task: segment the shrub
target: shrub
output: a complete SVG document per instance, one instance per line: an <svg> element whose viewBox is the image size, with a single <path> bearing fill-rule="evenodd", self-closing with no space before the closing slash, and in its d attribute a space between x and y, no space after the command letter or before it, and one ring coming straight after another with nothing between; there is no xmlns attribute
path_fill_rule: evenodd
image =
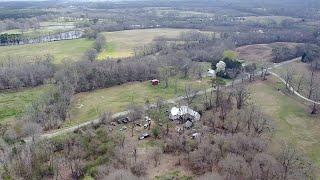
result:
<svg viewBox="0 0 320 180"><path fill-rule="evenodd" d="M156 127L152 129L152 134L155 138L159 138L158 137L160 133L160 131L158 127Z"/></svg>
<svg viewBox="0 0 320 180"><path fill-rule="evenodd" d="M140 176L144 176L146 173L146 168L143 162L139 162L135 164L130 168L130 169L133 174L140 177Z"/></svg>

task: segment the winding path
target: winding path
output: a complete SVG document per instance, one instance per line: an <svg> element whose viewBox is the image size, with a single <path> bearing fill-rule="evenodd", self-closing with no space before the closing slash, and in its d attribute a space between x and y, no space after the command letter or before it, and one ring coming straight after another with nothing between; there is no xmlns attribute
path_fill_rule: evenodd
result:
<svg viewBox="0 0 320 180"><path fill-rule="evenodd" d="M320 105L320 102L312 101L314 100L309 99L306 97L302 95L298 92L295 90L294 89L290 84L288 84L290 91L291 91L300 98L304 100L313 104L315 104ZM270 74L278 78L282 83L286 84L286 81L279 75L271 71L269 71Z"/></svg>
<svg viewBox="0 0 320 180"><path fill-rule="evenodd" d="M50 132L40 135L41 140L42 139L46 139L55 137L64 134L68 133L73 132L78 129L92 124L98 124L100 120L98 119L93 119L95 120L88 121L71 127L58 130L54 131L55 132ZM283 83L286 84L286 81L279 75L271 71L273 69L290 63L299 61L300 57L295 59L291 60L280 63L274 63L272 67L268 69L270 74L274 76L278 79ZM296 91L289 85L290 88L294 94L306 101L312 103L319 104L320 106L320 102L316 102L312 100L305 97ZM165 101L166 104L174 103L181 100L188 98L184 96L181 96L176 98L170 99ZM122 117L128 115L129 111L122 111L124 112L120 112L113 115L112 118L117 118ZM215 88L209 88L209 89L197 92L197 93L193 95L196 96L211 92L213 90L215 90ZM237 79L232 83L234 84L238 84L242 82L242 79ZM30 137L23 139L26 141L30 141L32 137ZM230 82L226 85L227 87L233 85ZM257 73L255 74L260 74L261 72L261 71ZM151 105L154 106L156 105Z"/></svg>

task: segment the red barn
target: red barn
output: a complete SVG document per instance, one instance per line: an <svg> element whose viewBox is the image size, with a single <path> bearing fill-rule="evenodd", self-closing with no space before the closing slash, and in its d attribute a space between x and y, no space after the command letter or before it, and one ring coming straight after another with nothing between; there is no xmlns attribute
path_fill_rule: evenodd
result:
<svg viewBox="0 0 320 180"><path fill-rule="evenodd" d="M157 86L160 82L158 79L154 79L152 80L151 81L151 82L153 86Z"/></svg>

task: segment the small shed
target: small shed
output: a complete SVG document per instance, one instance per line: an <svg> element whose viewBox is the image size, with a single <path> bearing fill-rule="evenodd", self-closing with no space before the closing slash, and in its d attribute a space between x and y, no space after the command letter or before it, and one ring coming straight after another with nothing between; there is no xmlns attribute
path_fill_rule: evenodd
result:
<svg viewBox="0 0 320 180"><path fill-rule="evenodd" d="M154 86L156 86L161 82L157 79L153 79L152 81L151 79L151 84Z"/></svg>

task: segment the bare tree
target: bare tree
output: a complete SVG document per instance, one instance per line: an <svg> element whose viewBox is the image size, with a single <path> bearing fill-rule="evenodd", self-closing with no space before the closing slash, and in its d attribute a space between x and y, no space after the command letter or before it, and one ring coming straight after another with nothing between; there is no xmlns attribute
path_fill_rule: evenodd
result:
<svg viewBox="0 0 320 180"><path fill-rule="evenodd" d="M143 112L143 108L140 107L134 104L134 102L132 102L128 109L129 113L128 117L131 122L131 135L133 138L133 132L136 125L136 121L142 117Z"/></svg>
<svg viewBox="0 0 320 180"><path fill-rule="evenodd" d="M255 179L267 180L270 179L281 179L281 176L280 176L283 170L280 163L272 156L268 154L262 153L258 153L254 158L252 162L251 168L252 170L254 180Z"/></svg>
<svg viewBox="0 0 320 180"><path fill-rule="evenodd" d="M312 109L311 114L317 114L319 110L320 106L319 104L320 100L320 90L319 85L316 85L313 94L312 92L311 100L315 101L312 104Z"/></svg>
<svg viewBox="0 0 320 180"><path fill-rule="evenodd" d="M104 47L106 44L106 39L104 35L102 34L98 34L95 41L94 48L98 51L96 52L101 52Z"/></svg>
<svg viewBox="0 0 320 180"><path fill-rule="evenodd" d="M160 68L160 75L162 79L164 82L164 88L168 88L169 86L169 77L171 77L173 75L174 71L173 67L167 66L168 67L164 67Z"/></svg>
<svg viewBox="0 0 320 180"><path fill-rule="evenodd" d="M249 179L251 176L251 172L249 164L247 163L243 157L235 154L229 153L226 158L222 160L219 163L220 168L221 166L222 175L227 179Z"/></svg>
<svg viewBox="0 0 320 180"><path fill-rule="evenodd" d="M92 48L88 50L85 52L85 57L88 61L92 62L95 61L98 54L98 51L96 49Z"/></svg>
<svg viewBox="0 0 320 180"><path fill-rule="evenodd" d="M255 80L255 74L257 67L258 66L254 63L252 64L250 64L245 67L245 72L249 74L249 80L250 82Z"/></svg>
<svg viewBox="0 0 320 180"><path fill-rule="evenodd" d="M291 179L295 177L299 179L314 179L314 167L313 167L311 162L298 152L293 146L283 142L280 151L277 155L277 158L276 158L281 165L283 169L282 173L281 174L281 179Z"/></svg>
<svg viewBox="0 0 320 180"><path fill-rule="evenodd" d="M237 104L237 108L240 109L245 105L247 104L249 99L250 99L250 93L247 88L243 85L241 85L236 87L235 86L235 90L234 94L236 99Z"/></svg>
<svg viewBox="0 0 320 180"><path fill-rule="evenodd" d="M187 104L188 106L192 104L192 103L195 99L197 94L198 94L199 90L197 90L193 89L190 85L185 85L185 95L187 102Z"/></svg>
<svg viewBox="0 0 320 180"><path fill-rule="evenodd" d="M294 73L293 69L289 68L287 68L285 73L284 76L285 81L286 85L286 88L288 91L293 93L294 89L293 84L293 77Z"/></svg>
<svg viewBox="0 0 320 180"><path fill-rule="evenodd" d="M302 75L300 75L297 86L296 91L300 93L301 91L302 93L303 89L302 83L306 81L305 76L303 73Z"/></svg>
<svg viewBox="0 0 320 180"><path fill-rule="evenodd" d="M151 155L153 160L154 160L154 164L156 168L159 164L160 165L161 156L163 152L161 148L157 147L155 148L153 149L155 150L153 150Z"/></svg>
<svg viewBox="0 0 320 180"><path fill-rule="evenodd" d="M315 80L315 68L312 68L311 71L309 82L309 89L308 98L310 99L312 95L314 90Z"/></svg>

